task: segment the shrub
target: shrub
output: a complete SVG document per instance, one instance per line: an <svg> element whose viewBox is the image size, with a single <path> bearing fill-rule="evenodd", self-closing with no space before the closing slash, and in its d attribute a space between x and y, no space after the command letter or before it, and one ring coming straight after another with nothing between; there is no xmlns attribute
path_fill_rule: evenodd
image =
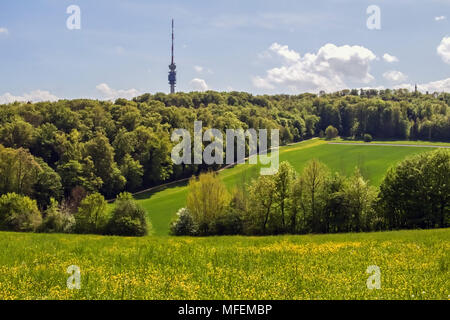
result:
<svg viewBox="0 0 450 320"><path fill-rule="evenodd" d="M61 208L55 200L51 198L50 204L47 210L46 210L44 219L42 224L39 229L41 232L52 233L70 233L74 231L76 222L74 217L66 208Z"/></svg>
<svg viewBox="0 0 450 320"><path fill-rule="evenodd" d="M106 202L104 198L100 193L94 193L89 195L81 201L78 211L75 215L76 223L76 233L91 233L98 234L103 232L106 225L109 217L106 208Z"/></svg>
<svg viewBox="0 0 450 320"><path fill-rule="evenodd" d="M114 235L127 236L143 236L148 234L151 224L147 221L146 212L141 206L139 206L130 193L125 192L118 195L116 200L115 207L112 213L112 216L107 227L107 233Z"/></svg>
<svg viewBox="0 0 450 320"><path fill-rule="evenodd" d="M35 200L33 200L26 196L19 195L15 193L8 193L0 196L0 229L7 231L18 231L23 232L32 231L36 231L42 222L42 217Z"/></svg>
<svg viewBox="0 0 450 320"><path fill-rule="evenodd" d="M372 142L373 138L372 139L372 135L368 134L364 134L363 138L364 142L368 142L366 143Z"/></svg>
<svg viewBox="0 0 450 320"><path fill-rule="evenodd" d="M238 213L232 211L224 215L217 217L211 224L211 233L215 235L235 235L242 234L243 230L243 221L241 215Z"/></svg>
<svg viewBox="0 0 450 320"><path fill-rule="evenodd" d="M326 139L329 140L336 138L338 135L338 130L334 127L330 125L326 128L325 133Z"/></svg>
<svg viewBox="0 0 450 320"><path fill-rule="evenodd" d="M197 234L198 230L198 226L194 222L192 216L187 208L182 208L177 212L175 220L173 220L170 226L170 234L176 236L193 236Z"/></svg>

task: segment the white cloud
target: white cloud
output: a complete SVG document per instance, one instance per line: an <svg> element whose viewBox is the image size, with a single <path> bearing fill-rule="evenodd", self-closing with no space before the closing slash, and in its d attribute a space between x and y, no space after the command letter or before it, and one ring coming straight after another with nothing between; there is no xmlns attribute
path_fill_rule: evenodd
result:
<svg viewBox="0 0 450 320"><path fill-rule="evenodd" d="M35 90L28 93L24 93L23 95L19 96L15 96L8 92L2 95L0 95L0 104L6 104L16 102L16 101L21 102L26 102L30 101L34 102L49 101L57 101L58 97L52 94L48 91L39 90Z"/></svg>
<svg viewBox="0 0 450 320"><path fill-rule="evenodd" d="M450 37L444 37L441 42L439 46L437 48L437 52L444 62L450 64Z"/></svg>
<svg viewBox="0 0 450 320"><path fill-rule="evenodd" d="M433 19L436 21L441 21L446 19L446 16L438 16Z"/></svg>
<svg viewBox="0 0 450 320"><path fill-rule="evenodd" d="M407 78L407 76L401 72L399 71L392 70L384 73L383 76L386 80L393 82L398 82L405 81Z"/></svg>
<svg viewBox="0 0 450 320"><path fill-rule="evenodd" d="M0 103L5 104L14 102L18 101L19 102L26 102L30 101L34 102L47 101L54 101L58 100L58 97L52 94L49 91L35 90L29 93L25 93L21 96L15 96L8 92L0 96Z"/></svg>
<svg viewBox="0 0 450 320"><path fill-rule="evenodd" d="M5 34L3 35L7 35L9 34L9 30L7 28L1 27L0 28L0 35Z"/></svg>
<svg viewBox="0 0 450 320"><path fill-rule="evenodd" d="M202 74L206 73L209 74L213 74L213 71L212 70L208 68L208 69L202 66L196 65L195 64L194 69L198 74Z"/></svg>
<svg viewBox="0 0 450 320"><path fill-rule="evenodd" d="M265 77L256 76L252 78L254 86L263 89L288 88L293 91L310 91L317 92L321 90L332 91L340 90L347 87L347 81L355 81L359 83L370 83L375 78L369 73L370 67L370 62L376 59L376 55L371 51L361 46L348 46L350 45L337 46L333 44L327 44L320 48L317 53L308 53L301 57L300 54L284 46L275 43L271 45L270 50L283 59L283 64L279 67L267 70Z"/></svg>
<svg viewBox="0 0 450 320"><path fill-rule="evenodd" d="M273 52L284 58L287 62L297 62L300 58L300 54L299 54L293 50L289 50L288 46L286 45L283 46L277 43L273 43L270 47L269 49Z"/></svg>
<svg viewBox="0 0 450 320"><path fill-rule="evenodd" d="M132 99L133 98L139 95L140 93L137 89L131 88L133 89L123 90L117 90L110 88L106 83L102 83L96 86L97 91L99 91L104 99L109 100L114 100L118 98Z"/></svg>
<svg viewBox="0 0 450 320"><path fill-rule="evenodd" d="M205 80L197 78L195 78L190 81L191 86L194 91L204 91L208 90L208 86Z"/></svg>
<svg viewBox="0 0 450 320"><path fill-rule="evenodd" d="M202 66L195 65L194 68L194 70L198 73L202 73L204 69Z"/></svg>
<svg viewBox="0 0 450 320"><path fill-rule="evenodd" d="M419 91L424 92L424 93L428 91L429 93L438 92L449 92L450 94L450 78L445 79L422 84L418 84L417 86ZM411 84L402 84L394 87L394 88L398 89L399 88L405 88L411 91L415 90L415 85Z"/></svg>
<svg viewBox="0 0 450 320"><path fill-rule="evenodd" d="M383 56L383 60L389 63L391 63L398 62L399 60L398 58L394 56L387 53L386 52Z"/></svg>

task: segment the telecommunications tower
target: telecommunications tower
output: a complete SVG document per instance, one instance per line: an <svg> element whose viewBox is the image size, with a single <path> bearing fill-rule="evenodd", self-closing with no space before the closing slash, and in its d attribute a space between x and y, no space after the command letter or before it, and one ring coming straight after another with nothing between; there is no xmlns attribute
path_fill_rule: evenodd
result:
<svg viewBox="0 0 450 320"><path fill-rule="evenodd" d="M170 92L171 94L175 93L176 77L176 65L174 62L174 21L172 18L172 37L171 56L171 63L169 66L169 74L168 78L170 86Z"/></svg>

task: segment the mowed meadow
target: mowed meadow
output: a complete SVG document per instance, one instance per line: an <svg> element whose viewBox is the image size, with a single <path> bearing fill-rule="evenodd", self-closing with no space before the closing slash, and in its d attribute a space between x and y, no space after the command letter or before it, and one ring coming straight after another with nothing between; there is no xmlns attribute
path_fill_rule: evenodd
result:
<svg viewBox="0 0 450 320"><path fill-rule="evenodd" d="M0 233L0 299L448 299L450 292L450 229L436 229L423 231L403 231L372 233L264 237L212 237L208 238L160 237L127 238L95 236L6 233ZM81 290L67 290L66 282L69 275L65 272L70 265L77 265L81 271ZM366 285L369 275L365 272L370 265L379 266L381 273L381 289L369 290Z"/></svg>
<svg viewBox="0 0 450 320"><path fill-rule="evenodd" d="M406 147L350 144L346 145L340 144L330 144L320 139L313 139L288 146L280 147L280 162L288 161L299 173L310 159L316 159L327 165L331 170L349 176L358 166L363 175L373 186L379 186L388 168L394 165L410 155L433 150L429 147ZM187 194L187 182L180 183L156 189L136 196L140 203L147 211L152 222L154 235L167 235L169 231L169 225L178 210L185 206ZM220 176L229 189L240 183L248 183L259 174L260 165L242 164L220 172Z"/></svg>

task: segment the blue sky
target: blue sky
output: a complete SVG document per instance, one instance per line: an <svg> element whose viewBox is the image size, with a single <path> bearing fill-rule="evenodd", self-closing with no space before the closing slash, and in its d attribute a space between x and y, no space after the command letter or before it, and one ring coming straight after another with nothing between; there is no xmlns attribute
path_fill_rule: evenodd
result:
<svg viewBox="0 0 450 320"><path fill-rule="evenodd" d="M186 91L211 89L222 91L235 90L256 93L291 93L332 91L348 87L353 88L369 87L382 88L411 87L417 82L421 91L450 91L450 0L325 0L309 1L287 0L209 0L170 1L118 0L1 0L0 5L0 103L15 100L41 100L63 98L88 98L111 99L120 96L128 97L145 92L168 92L167 74L170 61L170 19L174 17L176 31L175 58L178 68L177 90ZM81 10L81 30L70 30L66 28L67 8L71 5L78 5ZM368 30L366 23L369 16L366 12L369 5L377 5L381 11L381 30Z"/></svg>

